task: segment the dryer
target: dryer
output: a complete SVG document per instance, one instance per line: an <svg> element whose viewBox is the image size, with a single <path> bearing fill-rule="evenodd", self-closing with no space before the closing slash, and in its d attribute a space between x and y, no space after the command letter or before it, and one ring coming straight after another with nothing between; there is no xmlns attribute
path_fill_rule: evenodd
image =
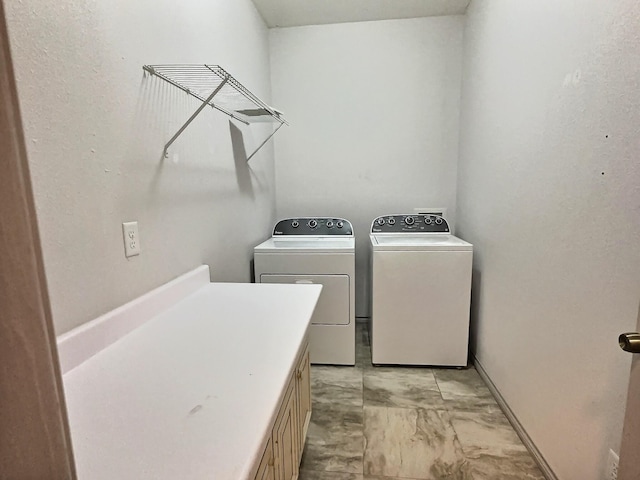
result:
<svg viewBox="0 0 640 480"><path fill-rule="evenodd" d="M370 327L372 358L373 364L429 365L436 366L467 366L468 351L470 302L473 245L451 234L448 223L441 215L382 215L372 222L370 233L371 257L371 312Z"/></svg>
<svg viewBox="0 0 640 480"><path fill-rule="evenodd" d="M310 326L310 353L311 363L320 364L355 365L355 240L351 222L340 218L290 218L281 220L274 227L272 237L254 248L254 263L255 281L261 283L315 283L323 286Z"/></svg>

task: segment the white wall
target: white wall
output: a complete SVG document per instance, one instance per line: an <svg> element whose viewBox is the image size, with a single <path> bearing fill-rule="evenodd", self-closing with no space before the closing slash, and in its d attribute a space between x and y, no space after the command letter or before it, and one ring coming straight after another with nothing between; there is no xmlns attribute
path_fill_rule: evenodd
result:
<svg viewBox="0 0 640 480"><path fill-rule="evenodd" d="M275 217L273 147L270 143L247 165L242 161L243 135L247 153L262 140L265 128L240 126L235 132L235 155L230 124L227 116L208 107L175 143L168 161L160 160L164 144L199 105L197 101L155 77L143 77L142 64L183 63L219 63L256 94L269 101L270 89L268 32L250 0L175 1L167 0L112 1L82 0L27 0L19 2L5 2L47 275L55 325L58 334L95 317L203 263L211 264L213 280L249 281L252 247L268 236ZM124 258L121 222L138 220L143 255L128 260Z"/></svg>
<svg viewBox="0 0 640 480"><path fill-rule="evenodd" d="M524 2L501 0L473 0L467 14L461 110L461 131L458 188L458 233L475 244L473 324L476 356L560 479L600 480L603 476L608 448L618 451L631 356L618 349L617 334L634 329L640 295L640 147L638 132L640 121L640 7L636 0L543 0Z"/></svg>
<svg viewBox="0 0 640 480"><path fill-rule="evenodd" d="M447 207L450 218L454 221L463 16L450 16L415 19L272 29L270 33L273 100L287 115L293 125L276 138L277 215L281 218L292 216L342 216L353 223L357 242L356 279L356 316L368 316L367 244L370 224L374 217L384 214L412 212L414 207Z"/></svg>

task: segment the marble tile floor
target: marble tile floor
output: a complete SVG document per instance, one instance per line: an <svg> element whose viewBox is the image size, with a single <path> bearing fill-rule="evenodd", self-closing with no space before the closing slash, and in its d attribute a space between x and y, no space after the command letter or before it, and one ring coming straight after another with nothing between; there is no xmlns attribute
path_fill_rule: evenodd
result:
<svg viewBox="0 0 640 480"><path fill-rule="evenodd" d="M544 480L544 476L502 412L473 366L465 369L403 367L376 367L371 364L371 352L366 323L357 323L357 358L355 367L327 366L311 366L313 410L298 480Z"/></svg>

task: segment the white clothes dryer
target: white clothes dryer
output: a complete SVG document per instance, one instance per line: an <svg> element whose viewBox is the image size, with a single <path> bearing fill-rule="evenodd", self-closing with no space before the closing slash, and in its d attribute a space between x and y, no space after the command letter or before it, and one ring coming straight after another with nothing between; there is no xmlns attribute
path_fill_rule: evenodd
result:
<svg viewBox="0 0 640 480"><path fill-rule="evenodd" d="M254 270L256 283L315 283L323 286L310 326L310 363L320 364L355 365L355 241L351 222L340 218L291 218L280 220L275 226L271 238L254 248Z"/></svg>
<svg viewBox="0 0 640 480"><path fill-rule="evenodd" d="M438 215L409 215L387 215L376 218L372 223L370 236L371 248L371 314L370 327L372 358L373 364L425 365L442 366L467 366L468 351L470 303L473 245L451 234L446 220Z"/></svg>

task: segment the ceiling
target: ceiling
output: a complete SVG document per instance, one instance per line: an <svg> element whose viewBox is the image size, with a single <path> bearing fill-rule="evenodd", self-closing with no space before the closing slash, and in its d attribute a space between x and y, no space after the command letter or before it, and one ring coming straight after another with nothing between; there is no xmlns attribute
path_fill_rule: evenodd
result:
<svg viewBox="0 0 640 480"><path fill-rule="evenodd" d="M463 14L471 0L252 0L265 21L268 27L284 27L379 20Z"/></svg>

